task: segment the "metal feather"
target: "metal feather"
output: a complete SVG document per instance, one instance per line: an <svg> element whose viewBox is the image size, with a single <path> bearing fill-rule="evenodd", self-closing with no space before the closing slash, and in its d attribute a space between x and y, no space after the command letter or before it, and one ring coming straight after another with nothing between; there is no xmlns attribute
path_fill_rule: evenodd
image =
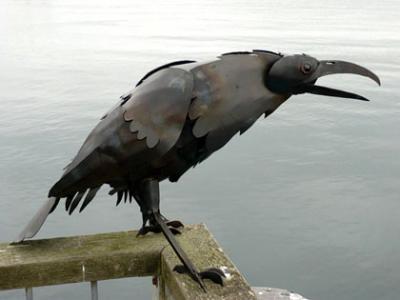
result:
<svg viewBox="0 0 400 300"><path fill-rule="evenodd" d="M70 207L69 212L69 214L70 216L78 205L84 195L86 191L85 189L84 191L80 191L74 199Z"/></svg>
<svg viewBox="0 0 400 300"><path fill-rule="evenodd" d="M50 210L49 213L50 214L55 210L58 205L60 201L60 199L61 198L57 197L53 206Z"/></svg>
<svg viewBox="0 0 400 300"><path fill-rule="evenodd" d="M24 239L33 237L37 232L38 232L45 221L49 213L55 204L57 198L55 197L49 197L48 199L41 207L36 213L27 225L23 230L13 242L14 243L18 243L23 241Z"/></svg>
<svg viewBox="0 0 400 300"><path fill-rule="evenodd" d="M101 187L91 188L90 190L86 196L83 202L81 207L80 208L79 212L82 212L86 207L93 199L100 188Z"/></svg>
<svg viewBox="0 0 400 300"><path fill-rule="evenodd" d="M124 190L124 203L128 202L127 201L128 194L127 190Z"/></svg>
<svg viewBox="0 0 400 300"><path fill-rule="evenodd" d="M118 191L117 194L117 199L116 206L118 206L122 200L123 196L123 191Z"/></svg>
<svg viewBox="0 0 400 300"><path fill-rule="evenodd" d="M72 203L72 201L74 198L76 194L77 193L74 193L70 195L66 198L65 203L65 210L68 211L69 211L71 203Z"/></svg>

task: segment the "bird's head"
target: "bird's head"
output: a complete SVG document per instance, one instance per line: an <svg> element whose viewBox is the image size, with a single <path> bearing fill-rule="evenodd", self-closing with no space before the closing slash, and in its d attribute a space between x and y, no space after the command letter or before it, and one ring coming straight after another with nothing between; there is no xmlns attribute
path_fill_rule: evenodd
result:
<svg viewBox="0 0 400 300"><path fill-rule="evenodd" d="M316 85L315 84L319 77L331 74L344 73L356 74L370 78L380 85L380 81L377 75L363 67L346 61L328 60L319 60L307 55L304 54L300 55L296 55L284 56L276 61L271 67L265 77L265 83L268 89L274 93L288 95L307 93L362 100L369 101L362 96L349 92Z"/></svg>

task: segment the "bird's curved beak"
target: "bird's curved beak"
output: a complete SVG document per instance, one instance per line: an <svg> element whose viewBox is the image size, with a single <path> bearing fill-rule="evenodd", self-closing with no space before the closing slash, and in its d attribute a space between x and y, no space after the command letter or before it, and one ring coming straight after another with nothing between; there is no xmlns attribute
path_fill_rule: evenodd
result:
<svg viewBox="0 0 400 300"><path fill-rule="evenodd" d="M362 96L357 94L314 84L320 77L332 74L344 73L361 75L369 78L376 82L379 86L381 84L378 76L369 70L359 65L352 63L344 61L330 60L320 60L317 69L312 76L300 85L298 87L298 91L295 93L308 93L324 95L336 97L349 98L366 101L370 101Z"/></svg>

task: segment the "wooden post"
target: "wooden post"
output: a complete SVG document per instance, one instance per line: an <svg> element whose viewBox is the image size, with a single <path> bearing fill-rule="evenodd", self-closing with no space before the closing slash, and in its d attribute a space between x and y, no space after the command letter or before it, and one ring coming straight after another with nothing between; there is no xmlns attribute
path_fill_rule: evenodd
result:
<svg viewBox="0 0 400 300"><path fill-rule="evenodd" d="M27 241L19 245L0 244L0 290L21 288L79 282L91 282L116 278L142 276L158 276L159 280L160 293L166 299L182 300L191 299L242 299L251 300L256 299L255 295L240 273L218 245L204 225L185 226L182 234L177 237L183 248L196 266L201 270L208 267L223 267L228 275L224 288L205 280L207 293L203 292L199 285L190 279L188 275L175 273L173 269L179 261L167 242L161 234L150 234L143 237L136 237L136 232L121 232L72 237Z"/></svg>

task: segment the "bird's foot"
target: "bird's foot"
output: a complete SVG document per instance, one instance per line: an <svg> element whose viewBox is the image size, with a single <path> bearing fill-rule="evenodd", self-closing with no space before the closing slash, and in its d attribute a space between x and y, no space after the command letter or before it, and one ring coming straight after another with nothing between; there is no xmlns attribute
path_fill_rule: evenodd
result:
<svg viewBox="0 0 400 300"><path fill-rule="evenodd" d="M201 287L205 290L205 287L203 282L201 281L204 279L208 279L219 285L223 286L223 279L226 277L224 273L221 269L217 268L209 268L204 270L200 272L195 272L197 271L187 269L184 265L178 265L174 267L174 271L175 271L181 274L189 274L193 279L199 283Z"/></svg>
<svg viewBox="0 0 400 300"><path fill-rule="evenodd" d="M166 217L161 214L160 213L161 219L168 225L166 226L177 228L184 227L184 225L181 221L177 220L170 220L166 218Z"/></svg>
<svg viewBox="0 0 400 300"><path fill-rule="evenodd" d="M175 228L183 228L184 226L184 225L181 221L177 220L173 220L171 221L167 220L166 222L167 226Z"/></svg>
<svg viewBox="0 0 400 300"><path fill-rule="evenodd" d="M156 233L160 233L162 231L160 226L158 225L149 225L147 226L142 226L139 230L136 236L143 236L150 232ZM167 223L167 225L170 230L174 235L179 234L181 234L181 232L178 228L180 227L176 227L172 225L168 225Z"/></svg>

